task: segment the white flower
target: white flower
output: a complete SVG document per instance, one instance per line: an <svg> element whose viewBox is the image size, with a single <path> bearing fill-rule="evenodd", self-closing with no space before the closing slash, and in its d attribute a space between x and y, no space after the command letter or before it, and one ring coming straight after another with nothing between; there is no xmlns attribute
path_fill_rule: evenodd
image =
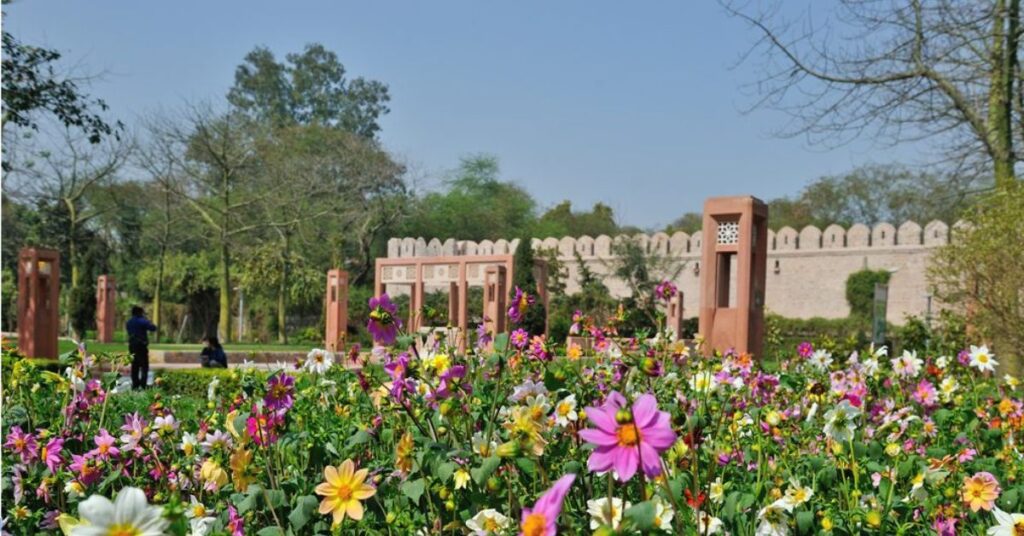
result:
<svg viewBox="0 0 1024 536"><path fill-rule="evenodd" d="M574 422L578 420L578 415L576 411L577 403L574 393L564 398L556 404L554 414L556 425L564 427L569 425L570 421Z"/></svg>
<svg viewBox="0 0 1024 536"><path fill-rule="evenodd" d="M826 435L837 442L844 443L852 439L855 429L854 418L859 414L859 410L851 405L849 401L845 399L824 414L826 422L823 430Z"/></svg>
<svg viewBox="0 0 1024 536"><path fill-rule="evenodd" d="M948 366L952 359L948 356L942 355L944 356L939 356L936 360L936 366L941 369L945 370Z"/></svg>
<svg viewBox="0 0 1024 536"><path fill-rule="evenodd" d="M484 459L493 455L498 446L496 441L492 440L489 442L486 441L482 432L475 432L472 438L472 448L473 452L479 455Z"/></svg>
<svg viewBox="0 0 1024 536"><path fill-rule="evenodd" d="M525 380L523 383L515 387L513 393L509 398L513 401L519 401L529 397L541 395L546 395L548 392L545 386L540 382L535 382L531 380Z"/></svg>
<svg viewBox="0 0 1024 536"><path fill-rule="evenodd" d="M111 534L131 534L135 536L162 536L170 523L163 516L163 508L149 505L143 490L132 487L120 489L114 502L100 495L92 495L79 505L79 516L86 523L73 527L70 536L103 536Z"/></svg>
<svg viewBox="0 0 1024 536"><path fill-rule="evenodd" d="M673 530L671 523L674 517L674 510L668 505L663 502L659 497L655 497L653 500L655 507L655 515L653 521L654 527L671 533Z"/></svg>
<svg viewBox="0 0 1024 536"><path fill-rule="evenodd" d="M987 530L987 535L992 536L1014 536L1024 531L1024 514L1016 513L1011 514L1001 510L997 506L992 511L998 525L991 527Z"/></svg>
<svg viewBox="0 0 1024 536"><path fill-rule="evenodd" d="M208 386L208 394L207 392L208 401L212 402L216 400L216 391L218 386L220 382L219 378L215 376L210 382Z"/></svg>
<svg viewBox="0 0 1024 536"><path fill-rule="evenodd" d="M466 526L473 531L476 536L486 536L500 533L510 525L510 519L494 509L486 509L479 512L466 522Z"/></svg>
<svg viewBox="0 0 1024 536"><path fill-rule="evenodd" d="M916 356L916 351L909 351L905 350L901 356L891 360L893 368L897 375L904 378L915 378L920 372L923 361Z"/></svg>
<svg viewBox="0 0 1024 536"><path fill-rule="evenodd" d="M721 477L717 477L710 485L709 494L709 498L715 503L721 503L724 497L724 485L722 481Z"/></svg>
<svg viewBox="0 0 1024 536"><path fill-rule="evenodd" d="M169 415L156 417L153 424L154 429L159 433L171 433L177 430L179 425L174 416L170 414Z"/></svg>
<svg viewBox="0 0 1024 536"><path fill-rule="evenodd" d="M323 374L327 372L334 363L334 354L322 349L313 349L308 354L303 366L306 371L318 374Z"/></svg>
<svg viewBox="0 0 1024 536"><path fill-rule="evenodd" d="M861 364L861 369L865 376L872 376L876 375L879 369L879 361L873 357L864 360Z"/></svg>
<svg viewBox="0 0 1024 536"><path fill-rule="evenodd" d="M888 346L883 345L876 349L873 343L870 347L869 351L872 357L876 359L880 359L888 356Z"/></svg>
<svg viewBox="0 0 1024 536"><path fill-rule="evenodd" d="M210 532L212 526L217 519L213 517L206 517L204 518L198 518L190 519L190 536L207 536Z"/></svg>
<svg viewBox="0 0 1024 536"><path fill-rule="evenodd" d="M189 432L183 432L182 439L180 445L181 450L188 456L191 456L195 451L196 445L197 447L199 443L196 435Z"/></svg>
<svg viewBox="0 0 1024 536"><path fill-rule="evenodd" d="M755 536L787 536L789 533L789 520L788 513L793 509L784 499L780 499L759 511L758 516L759 523L756 529Z"/></svg>
<svg viewBox="0 0 1024 536"><path fill-rule="evenodd" d="M945 402L949 402L959 387L958 382L952 376L948 376L940 382L939 389L940 398Z"/></svg>
<svg viewBox="0 0 1024 536"><path fill-rule="evenodd" d="M84 379L83 380L84 373L75 368L67 367L65 370L65 375L69 379L73 392L83 392L86 386Z"/></svg>
<svg viewBox="0 0 1024 536"><path fill-rule="evenodd" d="M1010 388L1013 389L1020 385L1020 380L1014 376L1009 374L1005 374L1003 378L1005 385Z"/></svg>
<svg viewBox="0 0 1024 536"><path fill-rule="evenodd" d="M802 486L798 480L792 479L784 497L782 499L794 507L800 506L810 500L810 499L814 494L814 490L810 487Z"/></svg>
<svg viewBox="0 0 1024 536"><path fill-rule="evenodd" d="M697 513L698 523L698 534L702 536L708 536L720 533L723 525L723 522L718 518L710 515L705 512L701 511Z"/></svg>
<svg viewBox="0 0 1024 536"><path fill-rule="evenodd" d="M821 371L827 371L833 362L832 354L823 349L820 349L815 351L809 359L808 362L818 370Z"/></svg>
<svg viewBox="0 0 1024 536"><path fill-rule="evenodd" d="M702 394L715 389L716 383L713 376L710 371L696 372L691 378L689 382L690 388L694 391Z"/></svg>
<svg viewBox="0 0 1024 536"><path fill-rule="evenodd" d="M590 528L594 530L603 525L607 525L614 529L618 529L621 522L624 509L628 508L632 505L628 502L623 503L622 499L618 498L612 498L610 505L607 496L599 499L587 500L587 511L590 515Z"/></svg>
<svg viewBox="0 0 1024 536"><path fill-rule="evenodd" d="M204 504L197 500L196 496L190 496L190 502L188 507L185 512L186 517L190 519L201 518L206 517L209 512Z"/></svg>
<svg viewBox="0 0 1024 536"><path fill-rule="evenodd" d="M84 493L84 486L77 481L72 480L65 484L64 490L67 495L71 498L76 499L82 497Z"/></svg>
<svg viewBox="0 0 1024 536"><path fill-rule="evenodd" d="M979 347L971 345L970 350L970 366L976 368L980 371L986 372L994 372L995 368L998 364L993 355L985 345Z"/></svg>

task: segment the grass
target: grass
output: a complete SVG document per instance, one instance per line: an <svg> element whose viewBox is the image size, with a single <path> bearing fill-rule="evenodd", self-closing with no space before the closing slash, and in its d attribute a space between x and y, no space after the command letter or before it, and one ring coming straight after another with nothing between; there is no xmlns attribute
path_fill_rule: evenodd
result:
<svg viewBox="0 0 1024 536"><path fill-rule="evenodd" d="M226 352L279 351L308 351L314 345L302 344L286 344L230 343L223 345ZM109 343L102 343L87 340L86 343L89 350L93 352L107 353L128 352L128 343L115 342ZM150 350L168 350L197 351L203 348L203 344L198 344L150 343ZM77 347L73 341L63 339L58 341L58 352L62 354L73 350Z"/></svg>

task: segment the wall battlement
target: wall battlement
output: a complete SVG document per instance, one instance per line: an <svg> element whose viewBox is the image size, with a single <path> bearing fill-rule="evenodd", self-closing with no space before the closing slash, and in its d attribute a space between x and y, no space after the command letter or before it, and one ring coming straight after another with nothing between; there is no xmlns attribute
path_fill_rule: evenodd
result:
<svg viewBox="0 0 1024 536"><path fill-rule="evenodd" d="M845 281L850 274L864 268L891 271L888 318L893 323L902 323L907 315L924 315L928 304L927 264L932 250L947 243L951 228L942 221L932 221L923 226L911 220L898 226L883 222L870 227L858 223L847 228L834 224L822 230L815 226L808 226L798 231L790 227L768 232L766 303L768 310L788 317L805 318L817 317L836 318L848 316L849 310L845 297ZM610 236L552 237L531 240L534 250L556 250L559 261L565 265L567 292L578 291L579 259L593 272L602 277L614 297L628 296L630 291L627 285L612 275L616 258L613 245L617 242L631 239L641 244L647 253L680 259L680 271L673 276L668 274L684 294L684 306L687 316L696 316L699 300L699 279L702 231L691 235L683 232ZM391 238L388 242L388 258L452 255L467 256L513 254L519 245L519 240L477 241L446 239Z"/></svg>

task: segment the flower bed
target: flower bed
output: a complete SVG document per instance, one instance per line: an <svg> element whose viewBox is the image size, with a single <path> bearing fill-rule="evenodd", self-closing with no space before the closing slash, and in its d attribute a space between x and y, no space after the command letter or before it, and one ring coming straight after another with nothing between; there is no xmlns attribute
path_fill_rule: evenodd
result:
<svg viewBox="0 0 1024 536"><path fill-rule="evenodd" d="M663 533L692 534L982 534L1011 534L1022 529L1021 426L1024 409L1017 380L995 374L995 360L986 347L973 347L951 357L868 349L839 357L804 343L768 374L749 356L730 353L707 358L664 336L617 340L614 326L577 325L595 339L594 349L576 357L562 356L540 336L480 333L477 350L458 356L443 339L432 338L413 350L385 295L371 302L370 331L381 344L373 353L384 364L362 363L359 371L340 366L352 358L316 350L295 367L270 373L246 369L182 375L168 380L140 399L112 391L113 373L89 380L98 358L81 353L65 357L66 374L45 371L11 353L4 355L3 529L10 534L328 534L496 534ZM532 301L514 299L510 318L517 318ZM142 399L149 407L119 411Z"/></svg>

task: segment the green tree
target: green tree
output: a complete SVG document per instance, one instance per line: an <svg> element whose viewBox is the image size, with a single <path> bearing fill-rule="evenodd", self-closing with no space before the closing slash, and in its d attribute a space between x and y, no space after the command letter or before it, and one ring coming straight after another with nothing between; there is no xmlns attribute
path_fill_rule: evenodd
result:
<svg viewBox="0 0 1024 536"><path fill-rule="evenodd" d="M537 237L555 237L570 236L577 237L585 235L595 237L602 234L612 236L619 232L619 228L615 221L613 209L602 203L596 203L589 212L573 212L571 201L566 200L545 212L537 221L533 235Z"/></svg>
<svg viewBox="0 0 1024 536"><path fill-rule="evenodd" d="M845 296L850 308L851 316L863 320L871 320L873 313L874 288L876 284L887 284L892 274L886 270L877 270L863 269L849 275L846 282Z"/></svg>
<svg viewBox="0 0 1024 536"><path fill-rule="evenodd" d="M546 332L546 311L540 295L540 288L535 273L538 261L535 257L530 236L522 235L514 256L513 269L513 288L509 289L509 304L514 296L516 287L536 298L536 303L528 309L519 325L532 335L538 335Z"/></svg>
<svg viewBox="0 0 1024 536"><path fill-rule="evenodd" d="M284 62L279 62L267 47L257 47L247 54L243 63L236 68L235 81L227 96L229 102L237 109L257 119L278 126L293 124L317 124L335 127L368 138L373 138L380 129L378 119L389 112L387 104L390 99L387 86L380 82L359 77L352 79L346 78L346 71L336 54L317 42L306 46L302 53L288 53Z"/></svg>

